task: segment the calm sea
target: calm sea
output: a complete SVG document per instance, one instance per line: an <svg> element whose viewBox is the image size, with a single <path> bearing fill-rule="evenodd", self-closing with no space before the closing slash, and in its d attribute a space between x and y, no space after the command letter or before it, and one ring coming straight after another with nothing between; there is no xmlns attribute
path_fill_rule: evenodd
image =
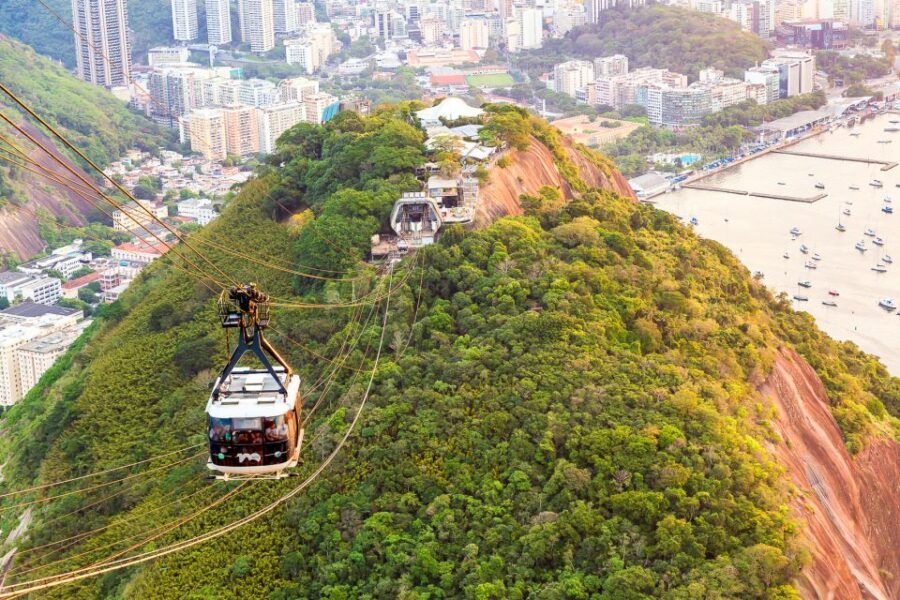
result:
<svg viewBox="0 0 900 600"><path fill-rule="evenodd" d="M890 296L900 306L900 187L900 166L882 172L879 165L776 154L765 155L702 181L715 186L804 197L817 195L816 182L824 184L827 198L808 204L699 190L685 189L655 198L657 206L687 220L694 215L698 220L697 233L727 245L751 271L763 271L765 283L774 291L809 296L808 302L792 300L795 308L812 313L820 327L834 338L853 341L866 351L878 355L893 374L900 376L900 318L897 311L889 313L878 306L879 299ZM794 145L791 150L900 162L900 132L884 132L885 127L900 127L889 120L900 120L900 115L886 114L850 129L842 128ZM895 259L885 274L871 270L886 254ZM880 249L863 231L871 227L886 243ZM822 256L814 271L804 266L815 251ZM882 213L886 197L891 198L895 214ZM863 253L853 248L855 243L864 239L869 250ZM789 230L798 226L804 233L792 242ZM875 178L884 182L881 190L868 185ZM796 284L803 279L813 283L808 290ZM835 229L839 219L848 229L842 233ZM822 300L835 299L837 307L823 305ZM808 256L799 252L800 244L810 247ZM832 298L827 291L834 289L841 295ZM849 208L851 216L840 214ZM878 140L893 140L888 145Z"/></svg>

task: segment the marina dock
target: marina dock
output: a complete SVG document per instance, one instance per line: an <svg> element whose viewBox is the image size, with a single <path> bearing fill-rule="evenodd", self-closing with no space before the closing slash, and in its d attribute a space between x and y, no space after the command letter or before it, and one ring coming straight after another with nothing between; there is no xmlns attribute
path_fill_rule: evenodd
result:
<svg viewBox="0 0 900 600"><path fill-rule="evenodd" d="M702 184L698 183L688 183L682 185L683 188L696 189L701 190L735 194L742 195L749 195L748 191Z"/></svg>
<svg viewBox="0 0 900 600"><path fill-rule="evenodd" d="M734 194L739 195L773 199L811 204L826 197L827 193L822 193L809 197L801 197L750 191L707 185L696 183L682 184L683 188Z"/></svg>
<svg viewBox="0 0 900 600"><path fill-rule="evenodd" d="M873 159L824 154L806 152L789 150L774 149L770 152L778 154L785 154L799 156L832 160L836 160L854 162L859 162L869 164L882 164L881 171L887 171L897 166L897 162L878 160Z"/></svg>

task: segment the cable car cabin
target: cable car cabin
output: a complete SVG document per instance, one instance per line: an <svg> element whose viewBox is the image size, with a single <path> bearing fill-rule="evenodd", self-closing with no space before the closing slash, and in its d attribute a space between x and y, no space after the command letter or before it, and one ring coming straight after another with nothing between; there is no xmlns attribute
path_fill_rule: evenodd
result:
<svg viewBox="0 0 900 600"><path fill-rule="evenodd" d="M303 434L300 423L299 376L287 374L284 368L277 365L274 369L279 378L277 382L268 370L256 370L245 368L234 368L224 380L217 380L206 409L208 417L208 431L210 454L208 468L223 474L223 478L238 476L278 475L282 471L297 465Z"/></svg>

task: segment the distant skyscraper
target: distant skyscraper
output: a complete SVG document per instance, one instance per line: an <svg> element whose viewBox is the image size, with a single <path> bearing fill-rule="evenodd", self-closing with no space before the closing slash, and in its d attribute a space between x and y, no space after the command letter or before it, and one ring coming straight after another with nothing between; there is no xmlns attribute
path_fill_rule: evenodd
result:
<svg viewBox="0 0 900 600"><path fill-rule="evenodd" d="M539 48L542 46L543 32L543 13L541 9L533 8L520 8L519 18L521 29L521 49L530 49Z"/></svg>
<svg viewBox="0 0 900 600"><path fill-rule="evenodd" d="M296 5L298 25L301 29L308 23L315 23L315 12L313 4L310 2L297 2Z"/></svg>
<svg viewBox="0 0 900 600"><path fill-rule="evenodd" d="M208 40L209 44L218 45L231 44L232 38L230 4L229 0L206 0L206 13L208 36Z"/></svg>
<svg viewBox="0 0 900 600"><path fill-rule="evenodd" d="M275 33L291 33L299 30L298 15L295 0L273 0L273 13L274 29Z"/></svg>
<svg viewBox="0 0 900 600"><path fill-rule="evenodd" d="M838 21L845 23L849 22L850 16L850 4L849 0L834 0L833 7L833 18Z"/></svg>
<svg viewBox="0 0 900 600"><path fill-rule="evenodd" d="M78 76L88 82L109 87L127 85L130 81L130 47L128 37L128 26L127 9L125 0L72 0L73 27L76 31L75 38L76 63Z"/></svg>
<svg viewBox="0 0 900 600"><path fill-rule="evenodd" d="M199 29L198 25L197 4L196 0L171 0L171 4L173 25L173 36L175 40L182 41L191 41L197 38Z"/></svg>
<svg viewBox="0 0 900 600"><path fill-rule="evenodd" d="M249 44L252 52L267 52L275 47L273 8L272 0L238 0L240 29L242 41Z"/></svg>

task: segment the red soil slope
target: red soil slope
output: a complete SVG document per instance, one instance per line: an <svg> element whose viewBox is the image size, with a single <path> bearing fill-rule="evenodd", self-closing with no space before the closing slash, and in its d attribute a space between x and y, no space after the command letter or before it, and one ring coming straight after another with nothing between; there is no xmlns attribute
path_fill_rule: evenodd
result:
<svg viewBox="0 0 900 600"><path fill-rule="evenodd" d="M800 492L792 501L792 510L806 525L806 534L813 561L797 582L803 596L812 599L857 600L900 598L900 443L886 439L872 441L855 459L846 451L837 425L830 412L825 388L813 369L794 351L782 350L761 391L772 399L779 412L776 429L784 440L773 450Z"/></svg>
<svg viewBox="0 0 900 600"><path fill-rule="evenodd" d="M476 225L484 226L503 216L523 213L518 201L521 194L535 194L542 186L550 186L559 189L565 199L573 198L575 193L559 172L548 149L533 137L532 142L526 151L510 150L505 154L511 164L505 168L500 168L495 165L490 168L490 180L479 191L479 206L476 213ZM563 139L571 159L579 169L581 177L590 187L597 187L615 191L624 196L633 197L633 193L626 180L617 170L609 177L579 153L571 144L567 138Z"/></svg>
<svg viewBox="0 0 900 600"><path fill-rule="evenodd" d="M19 174L11 184L20 191L18 196L29 199L24 211L11 206L0 209L0 252L9 251L20 259L26 259L41 251L44 245L38 234L38 224L34 213L41 207L52 215L61 217L67 222L73 225L82 225L86 223L86 215L92 210L90 204L79 196L60 185L42 176L20 169ZM29 152L31 159L40 162L45 169L49 169L60 176L74 179L58 163L38 149L34 149ZM30 133L52 148L52 143L31 126L26 124ZM19 146L27 150L31 143L19 136ZM71 161L58 154L71 165Z"/></svg>

